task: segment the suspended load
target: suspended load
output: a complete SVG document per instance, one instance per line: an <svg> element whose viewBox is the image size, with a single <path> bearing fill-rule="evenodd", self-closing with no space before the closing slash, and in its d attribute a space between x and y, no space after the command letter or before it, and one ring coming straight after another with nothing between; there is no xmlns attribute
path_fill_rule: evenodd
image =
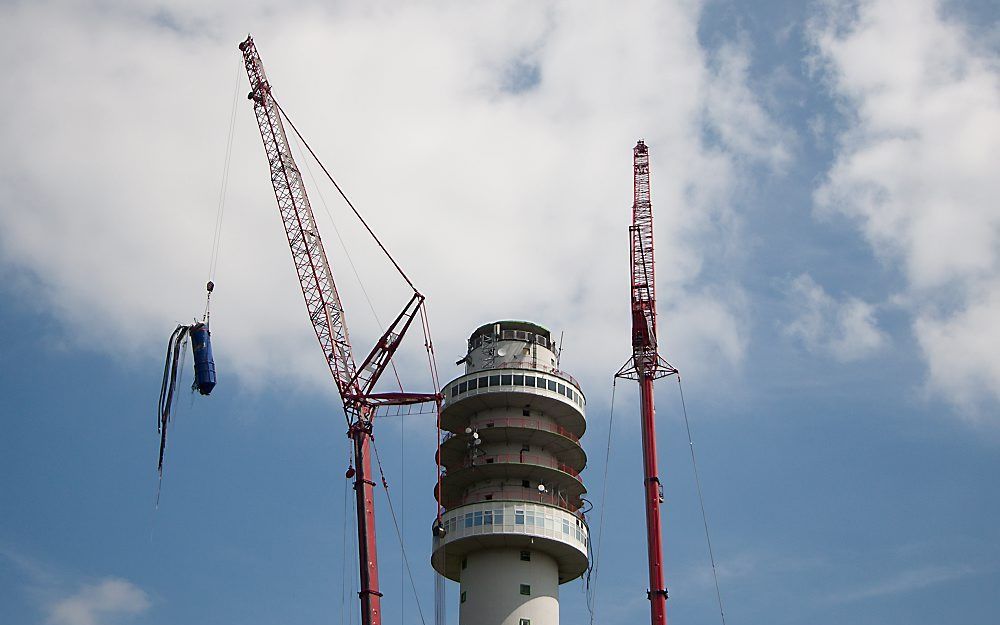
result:
<svg viewBox="0 0 1000 625"><path fill-rule="evenodd" d="M191 391L197 390L201 395L208 396L216 385L216 372L211 343L211 335L208 322L207 306L203 321L187 325L178 325L172 333L168 341L158 408L157 424L160 441L158 464L158 471L161 477L167 436L167 428L170 421L178 382L182 375L184 358L187 344L190 340L194 361L194 380ZM210 281L207 286L209 297L215 286Z"/></svg>
<svg viewBox="0 0 1000 625"><path fill-rule="evenodd" d="M196 323L191 326L189 331L191 338L192 348L195 364L195 380L194 385L201 395L208 396L216 385L216 377L215 366L212 351L210 332L207 323Z"/></svg>

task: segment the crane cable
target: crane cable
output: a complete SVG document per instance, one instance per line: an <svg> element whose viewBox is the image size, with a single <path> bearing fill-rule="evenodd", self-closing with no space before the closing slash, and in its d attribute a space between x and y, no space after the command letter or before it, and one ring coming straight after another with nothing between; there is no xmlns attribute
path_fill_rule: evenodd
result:
<svg viewBox="0 0 1000 625"><path fill-rule="evenodd" d="M382 465L377 447L372 436L370 439L380 474L383 487L385 491L387 500L397 537L399 542L404 564L409 578L421 623L426 625L423 614L408 558L406 552L402 536L390 494L389 495L388 484Z"/></svg>
<svg viewBox="0 0 1000 625"><path fill-rule="evenodd" d="M225 210L225 206L231 170L237 112L238 96L242 79L243 62L241 61L237 63L234 89L230 115L223 167L223 172L219 192L218 205L213 234L213 240L209 263L207 284L208 285L203 323L207 323L209 319L210 300L216 275L221 249L221 236Z"/></svg>
<svg viewBox="0 0 1000 625"><path fill-rule="evenodd" d="M381 334L385 333L384 323L380 319L358 270L329 208L321 189L309 164L309 159L305 158L300 144L295 141L295 145L318 194L325 213L329 219L334 232L346 257ZM390 364L398 387L403 393L403 386L395 362L395 357L390 357Z"/></svg>
<svg viewBox="0 0 1000 625"><path fill-rule="evenodd" d="M726 625L717 569L712 546L700 479L696 459L694 445L689 422L680 374L678 372L677 380L684 419L689 445L690 454L703 523L711 564L722 625Z"/></svg>
<svg viewBox="0 0 1000 625"><path fill-rule="evenodd" d="M440 503L440 499L442 492L442 482L441 447L442 439L441 414L442 404L440 395L435 398L435 437L436 491L438 499L435 506L435 527L439 528L442 524L441 518L443 509ZM430 330L429 315L427 311L426 300L420 303L419 312L427 356L432 388L436 391L441 388L438 373L435 354ZM435 625L444 625L447 619L446 606L446 589L444 578L434 566L434 619ZM441 551L436 550L431 558L439 558ZM436 563L440 564L440 560L435 560L432 564Z"/></svg>
<svg viewBox="0 0 1000 625"><path fill-rule="evenodd" d="M274 97L269 94L269 96L282 116L289 124L298 138L302 143L347 204L393 265L397 271L415 293L417 289L368 224L361 215L308 143Z"/></svg>
<svg viewBox="0 0 1000 625"><path fill-rule="evenodd" d="M587 605L590 616L590 625L593 625L596 617L597 599L596 593L602 541L603 537L605 504L607 489L608 468L610 463L610 456L614 417L614 408L617 378L613 378L610 411L606 452L604 462L603 478L599 519L599 531L597 541L597 547L593 560L593 566L587 574Z"/></svg>

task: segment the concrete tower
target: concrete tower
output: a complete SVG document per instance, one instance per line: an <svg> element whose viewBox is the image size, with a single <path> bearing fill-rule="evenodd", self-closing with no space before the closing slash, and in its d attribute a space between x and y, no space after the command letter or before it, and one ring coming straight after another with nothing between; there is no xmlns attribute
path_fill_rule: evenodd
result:
<svg viewBox="0 0 1000 625"><path fill-rule="evenodd" d="M465 358L466 373L445 385L441 422L448 433L441 447L441 462L446 471L437 498L445 510L442 516L443 531L435 532L432 564L443 576L460 583L460 625L559 625L558 586L582 575L588 567L588 528L580 512L582 494L587 492L579 475L587 460L579 441L585 430L585 399L577 381L557 368L557 355L548 329L524 321L500 321L477 328L470 337Z"/></svg>

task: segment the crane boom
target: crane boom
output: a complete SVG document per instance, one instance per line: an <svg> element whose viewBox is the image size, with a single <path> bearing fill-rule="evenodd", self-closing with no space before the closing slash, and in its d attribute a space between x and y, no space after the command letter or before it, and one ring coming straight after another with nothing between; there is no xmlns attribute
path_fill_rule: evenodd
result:
<svg viewBox="0 0 1000 625"><path fill-rule="evenodd" d="M295 163L282 121L279 107L271 95L271 89L252 38L248 37L240 46L251 88L248 98L253 100L255 113L269 163L272 184L310 320L334 378L341 393L347 393L358 390L352 387L356 372L342 305L316 223L301 174Z"/></svg>
<svg viewBox="0 0 1000 625"><path fill-rule="evenodd" d="M354 478L358 532L361 621L363 625L381 625L381 616L375 524L374 485L370 455L374 410L380 406L410 404L441 400L439 393L375 393L374 388L417 314L423 313L424 297L414 288L410 299L358 368L355 361L341 301L300 172L295 162L282 120L284 113L274 98L252 36L239 44L251 87L248 97L252 102L270 168L271 181L310 320L342 399L354 452L354 466L348 470L347 479ZM432 349L424 315L425 345L430 353ZM390 256L394 265L412 289L412 284ZM431 357L432 377L436 384L436 371Z"/></svg>
<svg viewBox="0 0 1000 625"><path fill-rule="evenodd" d="M638 380L639 385L644 479L644 498L646 513L649 584L648 597L650 604L652 625L666 625L666 603L667 595L663 565L662 532L660 506L663 501L662 485L658 473L653 385L655 379L678 373L676 369L658 355L655 301L655 284L653 219L650 195L648 147L640 139L633 150L634 193L630 228L632 356L615 376Z"/></svg>

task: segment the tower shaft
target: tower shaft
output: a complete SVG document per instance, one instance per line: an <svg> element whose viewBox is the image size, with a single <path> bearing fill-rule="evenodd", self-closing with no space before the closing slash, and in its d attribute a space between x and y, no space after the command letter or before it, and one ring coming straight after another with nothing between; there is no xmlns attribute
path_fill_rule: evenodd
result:
<svg viewBox="0 0 1000 625"><path fill-rule="evenodd" d="M587 570L589 531L581 510L585 489L580 474L587 462L580 441L585 429L585 399L577 381L558 369L556 350L547 329L525 321L501 321L481 326L470 336L465 373L444 386L441 425L448 433L440 444L438 460L445 471L436 495L444 511L436 528L432 564L439 573L460 584L460 625L559 625L559 585L579 577Z"/></svg>

